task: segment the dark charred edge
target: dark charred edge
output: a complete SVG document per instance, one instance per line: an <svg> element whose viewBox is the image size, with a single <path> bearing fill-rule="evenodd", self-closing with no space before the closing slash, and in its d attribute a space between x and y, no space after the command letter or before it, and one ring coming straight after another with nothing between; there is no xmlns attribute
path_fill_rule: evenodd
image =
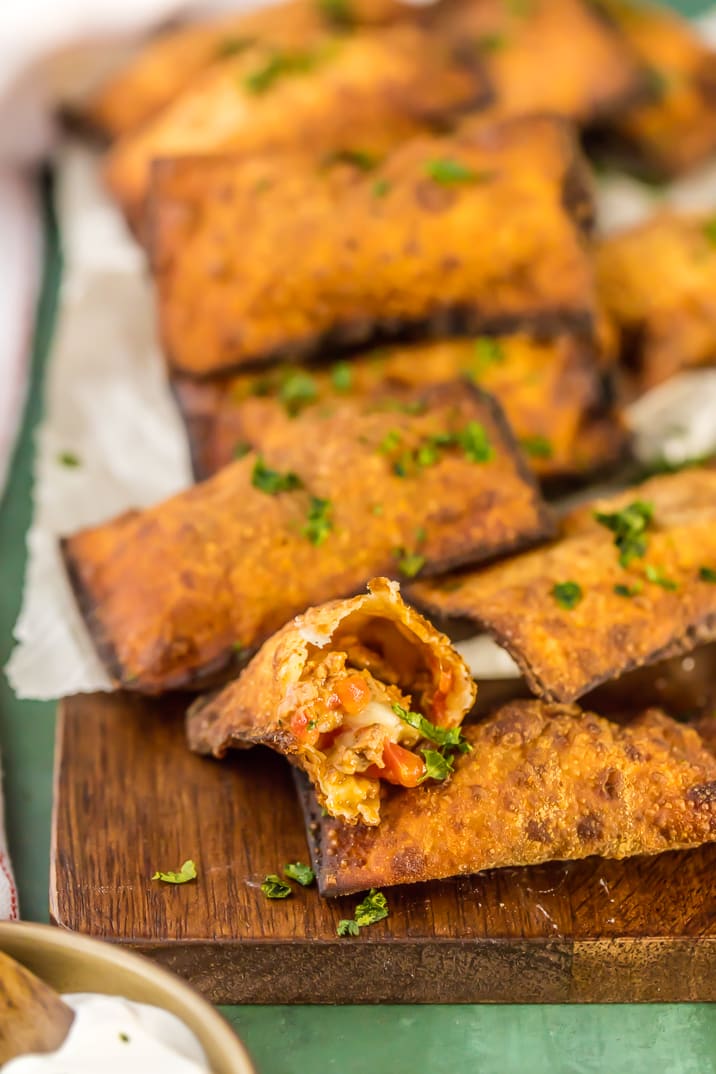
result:
<svg viewBox="0 0 716 1074"><path fill-rule="evenodd" d="M198 668L165 676L161 685L149 687L142 684L138 677L128 677L98 612L99 606L90 588L83 579L80 568L69 547L69 538L60 541L61 554L74 596L98 654L116 685L126 690L150 696L173 691L201 691L226 682L240 667L244 667L270 635L263 635L242 650L240 660L233 649L226 650L209 663ZM481 554L479 550L472 549L432 562L420 572L420 577L439 575L454 569L528 548L554 536L556 532L556 524L550 508L541 498L537 482L520 451L502 410L495 399L471 383L458 381L434 386L418 397L429 400L435 396L452 396L459 386L460 398L464 398L465 384L477 402L487 408L513 459L518 474L531 491L536 518L534 526L524 530L514 539ZM405 579L396 568L392 559L381 567L376 567L350 592L334 594L331 599L346 599L364 591L370 579L379 575L404 583Z"/></svg>
<svg viewBox="0 0 716 1074"><path fill-rule="evenodd" d="M586 341L594 340L595 314L592 308L576 310L557 307L540 311L515 314L490 315L472 307L461 305L434 310L427 317L408 320L368 318L336 325L317 336L287 343L237 361L223 363L201 372L183 367L173 353L160 322L163 352L170 369L186 378L202 381L225 375L259 370L268 364L350 358L370 348L402 343L427 342L453 336L460 338L478 335L504 335L522 331L540 335L553 335L570 332Z"/></svg>
<svg viewBox="0 0 716 1074"><path fill-rule="evenodd" d="M610 450L599 457L591 458L586 466L582 467L565 465L539 477L540 486L545 499L554 499L568 494L588 485L613 477L623 472L634 463L635 459L633 452L634 436L620 421L618 415L608 413L593 419L598 424L610 424L613 437L610 441Z"/></svg>
<svg viewBox="0 0 716 1074"><path fill-rule="evenodd" d="M113 137L109 131L87 113L83 111L81 105L66 105L60 107L57 114L62 130L70 134L81 138L95 148L100 149L107 149L113 141Z"/></svg>
<svg viewBox="0 0 716 1074"><path fill-rule="evenodd" d="M622 115L628 110L651 102L653 95L647 68L624 34L617 18L613 15L597 0L582 0L583 7L593 20L609 30L623 49L627 58L632 61L633 72L630 82L610 99L606 99L593 109L590 116L582 123L587 129L592 124L604 122Z"/></svg>
<svg viewBox="0 0 716 1074"><path fill-rule="evenodd" d="M623 171L646 184L659 188L684 175L708 160L716 148L716 136L711 144L703 153L687 162L669 158L666 154L653 148L636 136L632 137L607 124L593 127L586 132L584 140L586 154L601 166Z"/></svg>
<svg viewBox="0 0 716 1074"><path fill-rule="evenodd" d="M561 189L561 204L567 214L581 233L589 237L593 233L596 223L596 204L592 171L587 159L582 151L576 133L563 124L563 132L571 151L571 157L562 178Z"/></svg>

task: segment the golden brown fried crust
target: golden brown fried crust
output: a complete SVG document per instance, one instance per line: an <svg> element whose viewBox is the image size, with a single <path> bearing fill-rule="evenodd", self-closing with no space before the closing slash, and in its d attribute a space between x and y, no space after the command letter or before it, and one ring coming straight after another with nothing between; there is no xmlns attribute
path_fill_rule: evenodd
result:
<svg viewBox="0 0 716 1074"><path fill-rule="evenodd" d="M497 338L457 339L385 349L356 357L349 363L298 368L290 363L266 371L201 382L179 377L173 384L188 431L197 477L208 476L233 458L237 443L259 448L273 422L292 420L296 412L314 406L325 408L345 398L381 398L411 388L466 376L497 397L535 473L541 478L565 478L588 473L615 460L625 448L626 433L610 407L607 384L589 348L578 338L566 334L540 342L522 333Z"/></svg>
<svg viewBox="0 0 716 1074"><path fill-rule="evenodd" d="M480 724L465 727L464 733L474 750L457 758L454 776L444 784L430 783L409 791L390 791L382 804L379 828L350 827L308 808L308 832L320 893L328 897L364 889L444 878L494 868L597 856L619 858L698 846L716 838L716 762L696 732L652 708L624 727L580 709L531 701L515 701L504 706Z"/></svg>
<svg viewBox="0 0 716 1074"><path fill-rule="evenodd" d="M716 584L701 578L701 568L716 568L716 472L693 470L654 479L611 498L596 500L565 521L563 538L552 545L487 568L412 585L407 596L430 613L467 618L487 629L516 660L534 692L547 699L570 702L592 688L631 669L695 648L697 644L716 638ZM621 567L613 533L594 519L593 512L615 513L638 499L654 506L654 523L648 528L646 556L634 558L628 568ZM565 608L554 593L554 587L570 581L579 584L582 596L573 608ZM633 596L617 593L616 586L638 587ZM646 571L656 571L655 579L649 580Z"/></svg>
<svg viewBox="0 0 716 1074"><path fill-rule="evenodd" d="M714 218L703 215L685 215L664 211L637 226L603 239L597 247L596 264L600 297L619 332L623 362L634 378L636 391L642 392L687 368L714 364L716 360L716 238Z"/></svg>
<svg viewBox="0 0 716 1074"><path fill-rule="evenodd" d="M171 102L204 70L244 51L258 41L281 48L305 46L333 31L343 29L330 14L331 5L302 0L290 1L175 29L160 34L152 40L124 67L110 78L83 106L81 116L85 123L114 139L136 128ZM352 0L343 6L350 15L351 25L382 25L410 17L410 9L395 0Z"/></svg>
<svg viewBox="0 0 716 1074"><path fill-rule="evenodd" d="M489 127L464 125L453 136L417 138L401 146L370 174L352 167L320 169L295 156L167 162L156 173L153 226L154 258L161 330L168 360L175 371L200 377L270 359L325 356L388 340L509 331L521 327L553 331L572 328L592 337L596 310L591 261L574 219L584 220L592 209L588 181L572 134L561 121L534 116ZM449 180L456 167L461 178Z"/></svg>
<svg viewBox="0 0 716 1074"><path fill-rule="evenodd" d="M612 121L607 130L617 149L626 160L645 173L664 178L675 177L703 162L716 150L716 52L705 44L687 21L663 7L617 0L599 0L603 7L616 21L621 31L649 72L650 100L627 108Z"/></svg>
<svg viewBox="0 0 716 1074"><path fill-rule="evenodd" d="M307 769L307 748L296 736L284 717L293 691L306 672L310 660L333 650L342 651L341 630L354 631L359 638L378 637L377 645L393 646L394 659L389 661L402 691L412 696L419 671L427 671L436 690L446 674L451 683L440 725L446 727L458 726L475 701L476 689L466 665L445 636L401 600L398 583L374 578L366 595L313 607L290 622L267 641L239 677L214 697L196 701L187 715L187 737L191 750L220 757L230 748L264 744L286 755L295 765ZM414 702L429 719L431 710L414 694Z"/></svg>
<svg viewBox="0 0 716 1074"><path fill-rule="evenodd" d="M407 570L437 571L523 545L551 533L552 523L494 401L465 384L451 384L426 390L407 411L370 410L348 400L329 416L305 415L276 428L263 445L264 464L280 473L295 472L303 487L271 495L251 484L257 457L251 453L206 481L157 506L78 533L64 542L65 560L98 651L116 679L125 687L149 693L195 685L209 674L229 669L238 647L250 652L292 617L312 605L358 591L378 573L400 578L406 555L414 557ZM433 465L408 465L404 478L396 472L405 456L437 434L462 432L472 422L483 426L493 452L486 462L473 462L458 445L439 451ZM307 529L313 498L328 501L327 514L332 526L319 545L310 541Z"/></svg>
<svg viewBox="0 0 716 1074"><path fill-rule="evenodd" d="M438 31L473 48L484 64L494 97L489 114L512 115L544 110L563 115L584 125L623 108L643 95L643 70L633 50L614 26L595 5L583 0L531 0L523 4L511 4L501 0L455 0L427 9L428 18Z"/></svg>
<svg viewBox="0 0 716 1074"><path fill-rule="evenodd" d="M107 185L135 227L140 224L153 160L204 154L248 155L291 148L308 156L316 169L332 151L359 150L382 153L399 141L424 129L427 124L478 106L488 95L484 77L472 58L463 62L450 48L410 23L379 30L361 30L345 35L323 35L299 47L280 48L262 42L206 70L154 118L117 141L106 158L105 175Z"/></svg>

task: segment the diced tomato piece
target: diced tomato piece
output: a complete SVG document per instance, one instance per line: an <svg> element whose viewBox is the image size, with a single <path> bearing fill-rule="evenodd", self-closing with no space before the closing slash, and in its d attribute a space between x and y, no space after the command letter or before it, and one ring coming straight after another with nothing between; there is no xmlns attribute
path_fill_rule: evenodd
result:
<svg viewBox="0 0 716 1074"><path fill-rule="evenodd" d="M289 725L292 732L297 739L302 742L307 744L314 745L317 741L320 733L310 724L314 723L304 710L298 710L292 714Z"/></svg>
<svg viewBox="0 0 716 1074"><path fill-rule="evenodd" d="M366 707L370 699L370 687L364 678L360 675L354 675L337 682L335 688L343 708L347 714L352 715L356 714Z"/></svg>
<svg viewBox="0 0 716 1074"><path fill-rule="evenodd" d="M385 767L381 768L376 765L372 765L365 774L374 778L381 778L393 784L409 788L416 787L425 775L425 764L421 758L398 744L386 741L384 745L382 757Z"/></svg>

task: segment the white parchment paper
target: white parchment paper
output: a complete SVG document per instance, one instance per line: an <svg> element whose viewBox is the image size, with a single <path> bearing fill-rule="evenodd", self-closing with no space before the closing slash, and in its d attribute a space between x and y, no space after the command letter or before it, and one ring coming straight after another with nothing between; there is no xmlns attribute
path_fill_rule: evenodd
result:
<svg viewBox="0 0 716 1074"><path fill-rule="evenodd" d="M17 644L6 670L18 697L49 699L76 693L110 689L110 684L76 608L58 555L58 537L112 517L127 508L152 504L190 484L191 476L187 444L166 380L155 335L151 292L143 257L99 183L96 157L82 145L68 143L62 148L57 165L57 199L65 262L57 329L45 392L45 416L39 431L35 469L35 515L29 535L29 560L22 609L15 631ZM644 461L664 456L673 462L716 450L716 369L683 374L652 391L631 408L628 416L636 437L637 454ZM660 192L626 177L612 176L601 182L598 196L600 226L605 230L637 221L665 201L686 208L716 209L716 164ZM510 658L486 638L461 643L460 647L478 677L512 677L518 673ZM704 31L716 42L716 18L709 19ZM77 466L62 465L67 456L77 460Z"/></svg>

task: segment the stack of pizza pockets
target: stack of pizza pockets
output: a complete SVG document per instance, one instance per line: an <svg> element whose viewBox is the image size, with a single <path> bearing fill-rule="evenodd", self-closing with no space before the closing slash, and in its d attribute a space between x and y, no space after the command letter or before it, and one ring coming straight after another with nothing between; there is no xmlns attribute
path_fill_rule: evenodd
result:
<svg viewBox="0 0 716 1074"><path fill-rule="evenodd" d="M423 10L389 0L288 0L278 6L170 32L159 38L89 100L80 118L106 138L105 182L147 252L168 376L187 429L198 484L165 502L67 537L62 547L69 578L99 653L118 687L148 694L224 687L192 705L187 726L190 748L220 757L229 749L269 744L311 778L299 787L322 895L595 854L616 858L695 846L716 837L716 739L704 715L716 694L711 666L716 633L716 470L700 465L591 500L559 521L543 497L606 475L623 485L630 444L621 406L681 372L716 361L716 216L666 211L623 233L595 237L594 181L585 151L651 177L684 175L716 153L716 56L684 21L655 7L611 0L441 0ZM449 633L487 631L512 655L524 677L504 704L479 706L459 741L456 730L474 705L474 688L458 654L424 615ZM340 734L366 741L390 727L390 748L412 753L412 776L364 774ZM345 675L359 693L369 688L377 725L317 726ZM687 685L674 659L688 652L701 670L698 690ZM290 708L311 687L316 719ZM448 736L456 753L431 749Z"/></svg>

